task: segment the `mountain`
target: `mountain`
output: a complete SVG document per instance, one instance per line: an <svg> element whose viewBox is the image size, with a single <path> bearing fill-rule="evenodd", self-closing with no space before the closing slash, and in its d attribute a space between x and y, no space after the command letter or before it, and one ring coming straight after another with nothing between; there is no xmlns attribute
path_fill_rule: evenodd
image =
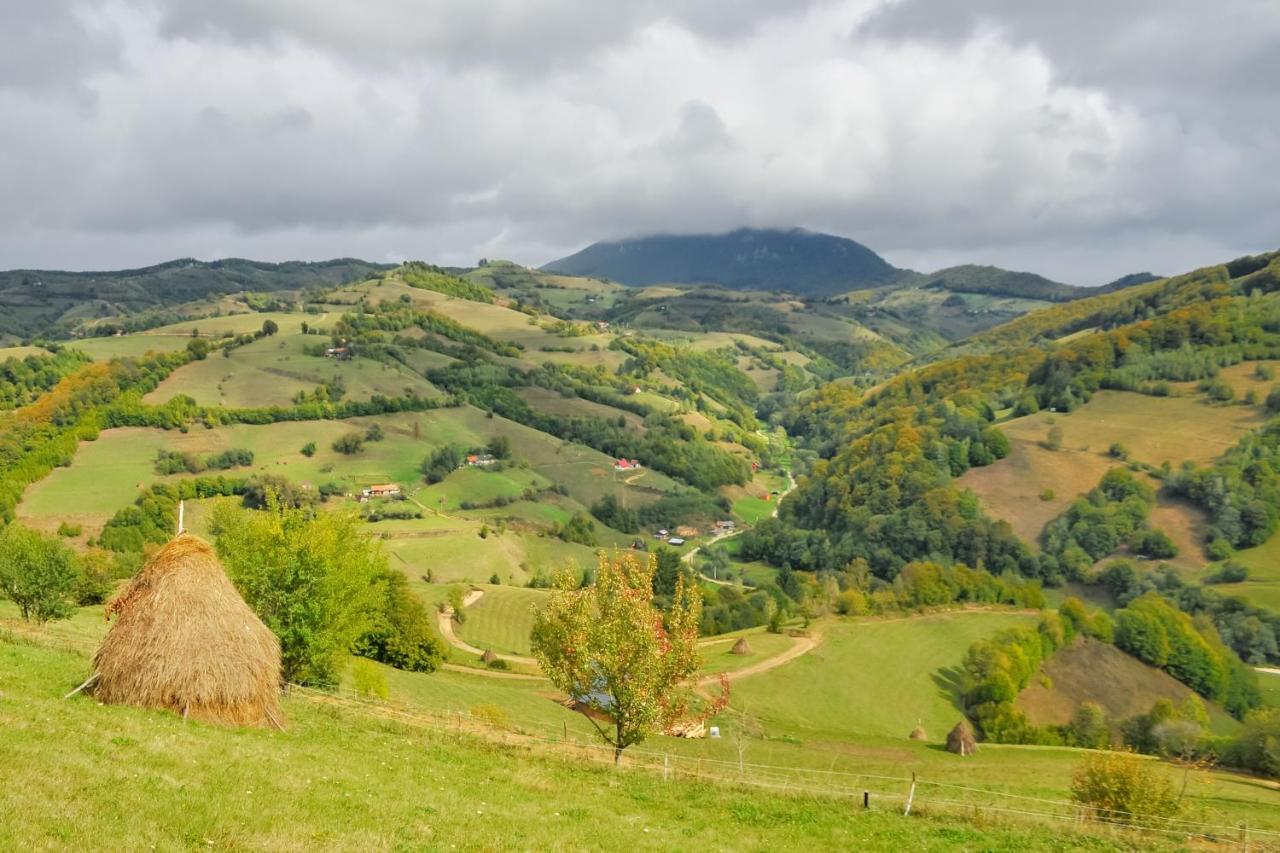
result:
<svg viewBox="0 0 1280 853"><path fill-rule="evenodd" d="M795 229L742 229L716 235L663 235L592 244L581 251L542 266L543 271L608 279L634 286L661 284L718 284L737 290L784 290L811 296L828 296L856 289L882 286L899 280L904 274L867 247L846 238Z"/></svg>

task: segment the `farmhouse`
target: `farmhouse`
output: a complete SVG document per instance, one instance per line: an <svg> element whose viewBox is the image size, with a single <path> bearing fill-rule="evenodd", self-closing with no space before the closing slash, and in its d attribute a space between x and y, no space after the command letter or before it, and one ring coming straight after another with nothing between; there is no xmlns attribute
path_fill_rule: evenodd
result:
<svg viewBox="0 0 1280 853"><path fill-rule="evenodd" d="M494 464L497 460L493 455L485 453L479 454L471 454L466 457L466 464L471 467L482 466L488 466Z"/></svg>
<svg viewBox="0 0 1280 853"><path fill-rule="evenodd" d="M624 458L619 458L615 460L614 467L614 471L628 471L641 469L642 465L638 461L633 459L629 460Z"/></svg>
<svg viewBox="0 0 1280 853"><path fill-rule="evenodd" d="M388 497L399 496L402 490L398 484L375 484L363 489L361 493L361 498L362 502L375 497Z"/></svg>
<svg viewBox="0 0 1280 853"><path fill-rule="evenodd" d="M330 347L325 349L325 357L341 360L349 360L352 356L349 348L345 347Z"/></svg>

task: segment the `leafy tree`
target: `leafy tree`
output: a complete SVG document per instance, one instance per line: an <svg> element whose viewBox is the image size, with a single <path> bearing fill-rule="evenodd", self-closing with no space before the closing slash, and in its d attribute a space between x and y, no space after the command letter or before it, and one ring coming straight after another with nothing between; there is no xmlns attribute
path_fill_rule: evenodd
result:
<svg viewBox="0 0 1280 853"><path fill-rule="evenodd" d="M446 445L439 448L426 458L420 468L427 483L432 484L440 482L456 469L460 467L465 457L463 449L454 445Z"/></svg>
<svg viewBox="0 0 1280 853"><path fill-rule="evenodd" d="M312 441L308 441L301 449L301 453L308 458L313 457L317 450L316 442Z"/></svg>
<svg viewBox="0 0 1280 853"><path fill-rule="evenodd" d="M508 459L511 455L511 445L510 440L507 436L501 435L497 435L490 439L486 446L486 451L491 455L498 459Z"/></svg>
<svg viewBox="0 0 1280 853"><path fill-rule="evenodd" d="M16 603L23 619L41 623L69 617L74 612L70 597L79 574L76 553L57 539L11 522L0 534L0 591Z"/></svg>
<svg viewBox="0 0 1280 853"><path fill-rule="evenodd" d="M363 448L364 442L366 438L365 434L358 432L349 432L335 440L332 445L333 450L346 455L353 455L359 453Z"/></svg>
<svg viewBox="0 0 1280 853"><path fill-rule="evenodd" d="M239 591L263 621L280 638L284 680L320 686L334 686L356 642L376 626L386 610L388 562L376 541L361 533L359 517L345 512L314 513L284 505L269 493L265 512L245 511L224 503L216 508L213 521L217 551Z"/></svg>
<svg viewBox="0 0 1280 853"><path fill-rule="evenodd" d="M263 323L261 329L263 336L274 336L279 330L279 326L273 319L266 319Z"/></svg>
<svg viewBox="0 0 1280 853"><path fill-rule="evenodd" d="M701 600L697 587L679 579L669 612L658 611L651 600L655 562L652 557L643 561L633 554L602 555L593 586L579 589L577 576L563 571L547 605L536 615L532 635L533 651L549 680L581 705L607 717L611 724L607 729L588 716L603 740L613 746L616 763L626 748L688 719L694 698L686 683L696 674L699 665L697 647ZM722 707L728 698L727 680L722 680L722 696L701 714L703 720Z"/></svg>
<svg viewBox="0 0 1280 853"><path fill-rule="evenodd" d="M376 442L384 440L385 436L385 432L382 426L377 423L373 423L366 431L364 435L364 440L370 442Z"/></svg>
<svg viewBox="0 0 1280 853"><path fill-rule="evenodd" d="M1050 450L1055 451L1061 450L1064 438L1062 429L1055 425L1049 429L1046 436L1045 447Z"/></svg>
<svg viewBox="0 0 1280 853"><path fill-rule="evenodd" d="M439 667L444 653L442 644L432 631L430 615L420 599L409 588L403 573L393 569L387 571L382 578L385 591L385 598L375 626L358 641L355 648L357 654L407 671L430 672Z"/></svg>

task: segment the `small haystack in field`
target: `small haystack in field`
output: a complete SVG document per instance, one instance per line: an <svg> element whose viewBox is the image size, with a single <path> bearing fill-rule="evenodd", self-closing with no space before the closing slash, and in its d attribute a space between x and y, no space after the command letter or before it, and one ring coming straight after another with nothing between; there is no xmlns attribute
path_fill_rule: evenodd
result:
<svg viewBox="0 0 1280 853"><path fill-rule="evenodd" d="M747 637L740 637L733 646L730 653L736 655L748 655L752 653L752 650L746 638Z"/></svg>
<svg viewBox="0 0 1280 853"><path fill-rule="evenodd" d="M487 665L499 659L498 656L491 650L485 650L480 657L481 662Z"/></svg>
<svg viewBox="0 0 1280 853"><path fill-rule="evenodd" d="M974 731L967 720L963 719L951 730L947 737L946 746L947 751L963 756L973 755L978 750Z"/></svg>
<svg viewBox="0 0 1280 853"><path fill-rule="evenodd" d="M93 657L93 674L85 686L102 702L168 710L207 722L250 726L281 725L279 698L281 678L281 654L278 639L249 608L230 581L210 545L198 537L182 533L162 547L108 606L105 614L116 619Z"/></svg>
<svg viewBox="0 0 1280 853"><path fill-rule="evenodd" d="M909 736L910 739L919 741L923 741L927 740L927 735L922 726L918 725L911 732Z"/></svg>

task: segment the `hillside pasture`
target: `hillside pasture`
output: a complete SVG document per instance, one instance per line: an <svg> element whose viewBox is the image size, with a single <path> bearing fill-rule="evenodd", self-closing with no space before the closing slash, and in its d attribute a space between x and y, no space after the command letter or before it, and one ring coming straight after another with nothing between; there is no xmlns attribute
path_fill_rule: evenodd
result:
<svg viewBox="0 0 1280 853"><path fill-rule="evenodd" d="M504 533L491 529L486 537L479 536L481 523L472 519L452 518L446 527L437 522L415 530L416 522L404 522L404 527L385 534L384 544L392 563L412 579L431 578L434 583L487 583L495 573L507 585L524 585L539 571L551 576L562 567L580 573L597 562L596 549L575 543L564 542L556 538L509 530Z"/></svg>
<svg viewBox="0 0 1280 853"><path fill-rule="evenodd" d="M1259 546L1240 551L1232 558L1248 567L1249 576L1244 582L1218 585L1212 587L1226 595L1241 596L1254 605L1265 607L1280 612L1280 532Z"/></svg>
<svg viewBox="0 0 1280 853"><path fill-rule="evenodd" d="M937 737L949 730L963 715L958 703L959 666L970 643L1007 627L1032 624L1032 616L1012 612L956 611L926 616L886 619L837 620L824 625L818 648L783 667L743 680L735 685L730 708L750 714L771 727L802 738L847 738L856 734L904 738L918 723Z"/></svg>
<svg viewBox="0 0 1280 853"><path fill-rule="evenodd" d="M314 335L282 334L261 339L233 350L227 358L218 353L179 368L144 398L147 403L160 404L179 394L188 395L202 405L240 407L288 406L299 392L310 393L323 383L340 383L345 389L343 400L366 400L376 395L396 397L412 394L428 398L441 396L437 389L419 375L403 367L363 358L344 361L306 354L304 347L326 344L327 339Z"/></svg>
<svg viewBox="0 0 1280 853"><path fill-rule="evenodd" d="M1236 405L1211 405L1202 397L1157 397L1127 392L1098 391L1089 402L1071 413L1053 413L1044 411L1008 422L1001 427L1009 438L1032 442L1044 441L1052 426L1058 426L1063 432L1063 447L1105 454L1113 443L1125 444L1134 460L1158 466L1167 461L1176 466L1186 459L1202 465L1209 463L1239 441L1243 435L1261 426L1265 419L1256 407Z"/></svg>
<svg viewBox="0 0 1280 853"><path fill-rule="evenodd" d="M506 654L528 656L532 654L530 635L533 626L535 610L547 602L549 594L546 590L484 585L484 595L465 610L466 620L454 629L461 639L479 648Z"/></svg>
<svg viewBox="0 0 1280 853"><path fill-rule="evenodd" d="M1082 702L1094 702L1103 709L1114 726L1131 717L1148 712L1157 699L1168 699L1176 705L1195 695L1192 690L1159 669L1148 666L1112 646L1087 638L1080 638L1074 643L1058 651L1041 666L1040 672L1019 695L1015 703L1033 725L1060 725L1070 722ZM1212 729L1219 734L1230 734L1240 727L1225 711L1212 703L1205 702L1210 711ZM1042 680L1048 678L1048 687Z"/></svg>

